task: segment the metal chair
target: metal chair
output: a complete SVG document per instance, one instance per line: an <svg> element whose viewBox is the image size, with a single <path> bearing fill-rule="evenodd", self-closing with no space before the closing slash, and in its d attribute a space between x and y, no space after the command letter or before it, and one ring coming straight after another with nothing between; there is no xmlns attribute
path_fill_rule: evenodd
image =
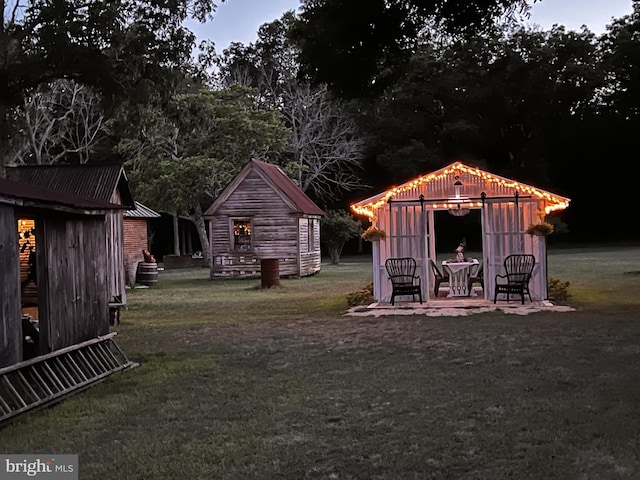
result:
<svg viewBox="0 0 640 480"><path fill-rule="evenodd" d="M513 254L506 257L504 261L504 265L505 275L496 274L495 280L494 305L499 294L506 294L509 302L511 294L520 294L522 304L524 304L525 294L529 296L530 302L532 299L529 289L529 284L535 264L535 257L531 254Z"/></svg>
<svg viewBox="0 0 640 480"><path fill-rule="evenodd" d="M392 284L392 288L391 305L394 305L395 297L405 295L412 295L414 300L417 295L422 305L422 301L421 281L420 276L415 274L416 270L416 262L414 258L408 257L402 258L390 258L386 260L385 265L389 278Z"/></svg>
<svg viewBox="0 0 640 480"><path fill-rule="evenodd" d="M434 293L436 298L438 297L440 285L443 283L449 283L450 279L448 273L445 272L444 274L440 271L434 261L431 258L429 261L432 272L434 276Z"/></svg>

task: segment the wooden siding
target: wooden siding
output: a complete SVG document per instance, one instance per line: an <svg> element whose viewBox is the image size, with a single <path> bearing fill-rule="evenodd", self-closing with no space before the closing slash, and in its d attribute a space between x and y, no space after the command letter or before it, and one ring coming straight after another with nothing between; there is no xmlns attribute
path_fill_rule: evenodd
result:
<svg viewBox="0 0 640 480"><path fill-rule="evenodd" d="M442 199L449 199L453 197L455 193L453 185L455 181L452 174L434 178L427 183L418 184L413 188L408 188L401 191L392 198L396 201L407 200L417 200L422 194L428 202L431 199L440 199L443 204ZM461 197L475 198L476 203L483 192L489 197L496 196L506 197L513 196L515 191L512 185L503 185L488 181L481 177L468 173L460 172L460 181L462 182Z"/></svg>
<svg viewBox="0 0 640 480"><path fill-rule="evenodd" d="M280 276L300 276L298 225L298 217L292 213L280 196L255 172L251 172L220 207L210 222L211 256L212 260L211 277L228 276L260 276L260 259L279 259ZM232 238L231 221L235 218L250 218L252 223L252 250L239 252L232 250Z"/></svg>
<svg viewBox="0 0 640 480"><path fill-rule="evenodd" d="M19 274L20 276L17 234L17 221L13 207L0 205L0 333L0 367L11 365L22 359L22 336Z"/></svg>
<svg viewBox="0 0 640 480"><path fill-rule="evenodd" d="M109 259L108 268L108 274L109 282L108 286L109 292L109 296L117 298L122 303L126 303L125 276L125 267L123 247L123 211L112 211L107 214L106 219L107 227L105 235L106 237L106 250Z"/></svg>
<svg viewBox="0 0 640 480"><path fill-rule="evenodd" d="M307 217L299 218L299 233L300 257L299 261L300 267L300 276L306 276L314 274L320 271L321 267L321 255L319 246L320 242L320 218L315 216Z"/></svg>
<svg viewBox="0 0 640 480"><path fill-rule="evenodd" d="M108 306L108 288L109 258L105 253L107 249L107 229L104 215L95 217L45 218L37 225L38 231L43 233L39 236L39 249L46 253L41 257L45 267L39 275L41 302L39 312L43 347L51 351L63 348L108 333L109 329Z"/></svg>

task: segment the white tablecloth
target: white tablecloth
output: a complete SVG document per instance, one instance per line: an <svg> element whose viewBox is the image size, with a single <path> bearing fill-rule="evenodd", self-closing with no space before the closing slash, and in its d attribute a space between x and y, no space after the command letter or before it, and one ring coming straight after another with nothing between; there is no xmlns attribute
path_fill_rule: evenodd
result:
<svg viewBox="0 0 640 480"><path fill-rule="evenodd" d="M469 280L473 266L478 265L479 261L476 259L471 259L471 261L460 262L452 261L443 261L442 264L445 269L449 271L449 292L448 297L459 296L469 296Z"/></svg>

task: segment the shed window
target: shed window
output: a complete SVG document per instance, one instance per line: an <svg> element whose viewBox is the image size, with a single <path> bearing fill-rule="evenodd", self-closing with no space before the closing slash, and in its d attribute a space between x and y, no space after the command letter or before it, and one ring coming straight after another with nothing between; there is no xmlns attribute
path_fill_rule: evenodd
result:
<svg viewBox="0 0 640 480"><path fill-rule="evenodd" d="M232 219L233 239L233 251L247 251L252 250L252 227L250 219Z"/></svg>
<svg viewBox="0 0 640 480"><path fill-rule="evenodd" d="M308 221L308 252L314 252L316 249L316 240L315 233L317 221L316 219L310 218Z"/></svg>

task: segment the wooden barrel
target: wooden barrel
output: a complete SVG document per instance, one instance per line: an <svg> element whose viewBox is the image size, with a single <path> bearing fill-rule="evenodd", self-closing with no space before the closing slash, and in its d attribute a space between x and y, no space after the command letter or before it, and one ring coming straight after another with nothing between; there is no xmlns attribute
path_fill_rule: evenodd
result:
<svg viewBox="0 0 640 480"><path fill-rule="evenodd" d="M262 288L268 288L280 285L279 264L279 259L261 259L261 282Z"/></svg>
<svg viewBox="0 0 640 480"><path fill-rule="evenodd" d="M147 286L152 287L157 286L158 278L158 274L157 263L139 262L137 268L136 283Z"/></svg>

